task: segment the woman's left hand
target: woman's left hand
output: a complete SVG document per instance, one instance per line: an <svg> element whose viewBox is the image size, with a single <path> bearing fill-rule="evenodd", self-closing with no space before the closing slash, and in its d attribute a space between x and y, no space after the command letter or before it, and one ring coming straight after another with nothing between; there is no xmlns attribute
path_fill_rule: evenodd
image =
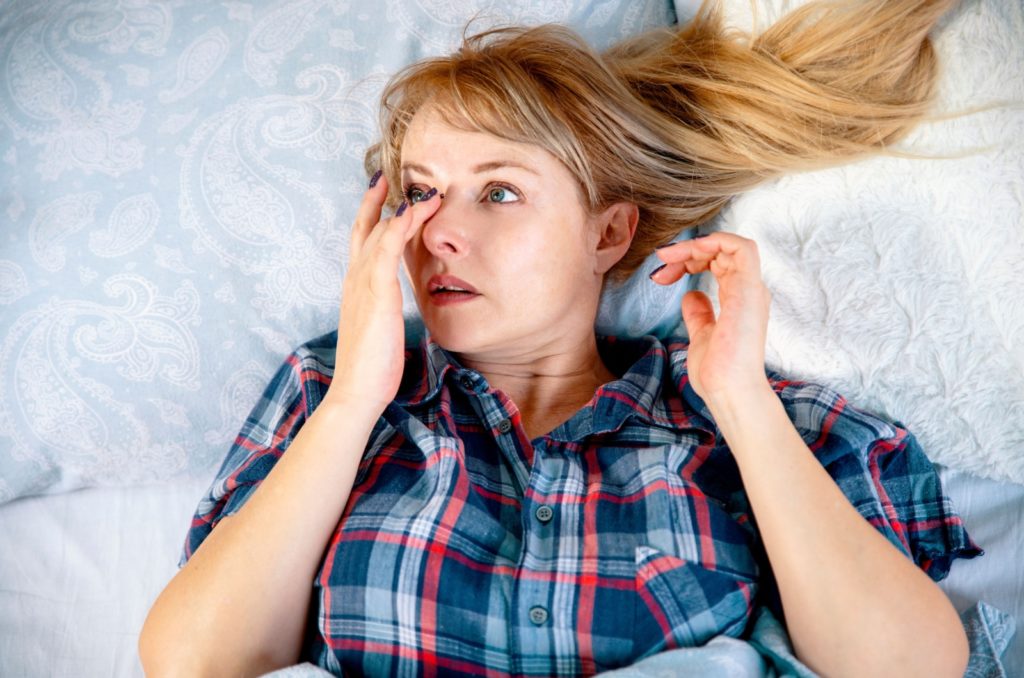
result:
<svg viewBox="0 0 1024 678"><path fill-rule="evenodd" d="M651 278L660 285L677 282L686 273L696 274L709 269L718 283L720 314L717 320L709 296L694 289L683 296L681 310L690 340L687 359L689 379L694 390L709 407L714 403L768 384L764 366L767 326L771 296L761 277L759 256L755 241L730 233L716 232L706 236L683 241L657 251L658 257L668 264Z"/></svg>

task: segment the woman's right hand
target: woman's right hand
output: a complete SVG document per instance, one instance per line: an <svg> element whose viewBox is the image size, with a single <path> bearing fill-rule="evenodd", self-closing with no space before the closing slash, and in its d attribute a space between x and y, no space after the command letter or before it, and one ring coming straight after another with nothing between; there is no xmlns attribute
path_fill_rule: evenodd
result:
<svg viewBox="0 0 1024 678"><path fill-rule="evenodd" d="M395 397L400 386L404 367L405 340L402 297L398 273L406 243L413 237L416 231L440 206L441 200L435 191L394 216L381 220L381 211L388 192L387 180L382 177L365 194L352 229L348 268L342 286L335 371L324 401L343 402L350 406L374 408L379 415Z"/></svg>

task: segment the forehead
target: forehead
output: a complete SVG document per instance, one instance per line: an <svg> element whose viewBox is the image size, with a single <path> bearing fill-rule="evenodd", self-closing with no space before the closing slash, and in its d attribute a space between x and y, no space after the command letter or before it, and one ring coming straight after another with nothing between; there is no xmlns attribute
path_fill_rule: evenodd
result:
<svg viewBox="0 0 1024 678"><path fill-rule="evenodd" d="M410 122L402 141L401 153L403 161L429 160L421 156L426 153L433 155L440 153L454 159L475 160L484 155L513 160L547 169L552 164L562 164L546 150L537 145L513 141L487 132L452 126L435 108L427 106L417 111Z"/></svg>

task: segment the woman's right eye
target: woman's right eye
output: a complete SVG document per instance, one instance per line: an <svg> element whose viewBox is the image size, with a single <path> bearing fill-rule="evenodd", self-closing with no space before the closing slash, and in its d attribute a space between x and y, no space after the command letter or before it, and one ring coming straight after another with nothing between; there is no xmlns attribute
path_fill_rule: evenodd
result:
<svg viewBox="0 0 1024 678"><path fill-rule="evenodd" d="M404 191L404 195L407 200L410 204L417 202L423 199L425 192L420 189L416 187L410 187Z"/></svg>

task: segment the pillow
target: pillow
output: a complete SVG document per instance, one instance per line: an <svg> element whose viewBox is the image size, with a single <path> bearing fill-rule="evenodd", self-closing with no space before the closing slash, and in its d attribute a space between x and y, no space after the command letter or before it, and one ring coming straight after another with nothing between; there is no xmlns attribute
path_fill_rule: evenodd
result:
<svg viewBox="0 0 1024 678"><path fill-rule="evenodd" d="M943 19L934 35L941 68L937 115L1005 102L988 110L919 126L900 148L932 159L877 157L843 167L788 176L736 198L707 229L737 233L757 241L765 282L773 294L765 356L769 367L794 378L825 384L844 395L852 404L911 429L933 462L988 478L1024 483L1024 162L1024 53L1021 46L1024 5L993 0L965 3ZM768 0L756 3L758 23L768 24L794 3ZM751 14L748 0L729 0L724 5L734 24L749 29ZM696 282L719 310L715 280L703 272Z"/></svg>
<svg viewBox="0 0 1024 678"><path fill-rule="evenodd" d="M366 186L362 152L376 137L376 101L388 76L410 61L457 48L467 18L483 12L474 29L497 23L567 22L600 49L622 37L675 21L671 1L471 2L328 3L290 0L275 3L199 2L116 5L98 0L69 4L14 0L0 12L0 62L5 86L0 89L0 381L0 500L96 485L119 485L212 475L281 358L302 342L336 328L351 220ZM602 304L599 330L640 333L677 323L682 286L663 291L645 278L654 261ZM407 314L417 312L407 280L403 282Z"/></svg>

